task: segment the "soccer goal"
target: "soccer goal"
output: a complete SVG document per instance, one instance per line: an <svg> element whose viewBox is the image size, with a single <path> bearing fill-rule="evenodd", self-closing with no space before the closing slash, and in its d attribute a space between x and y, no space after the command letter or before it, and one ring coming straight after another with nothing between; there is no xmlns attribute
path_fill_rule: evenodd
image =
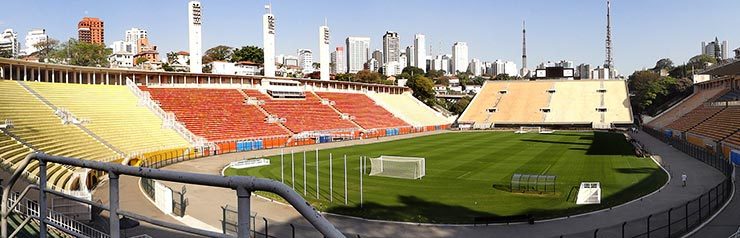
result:
<svg viewBox="0 0 740 238"><path fill-rule="evenodd" d="M541 127L529 127L521 126L519 130L515 131L516 134L522 134L530 132L534 132L541 133L542 129Z"/></svg>
<svg viewBox="0 0 740 238"><path fill-rule="evenodd" d="M389 156L381 156L377 158L370 158L371 166L370 176L378 176L407 179L420 179L425 176L425 158L413 157Z"/></svg>
<svg viewBox="0 0 740 238"><path fill-rule="evenodd" d="M579 189L577 197L576 204L580 205L589 204L600 204L601 200L601 191L600 182L582 182Z"/></svg>

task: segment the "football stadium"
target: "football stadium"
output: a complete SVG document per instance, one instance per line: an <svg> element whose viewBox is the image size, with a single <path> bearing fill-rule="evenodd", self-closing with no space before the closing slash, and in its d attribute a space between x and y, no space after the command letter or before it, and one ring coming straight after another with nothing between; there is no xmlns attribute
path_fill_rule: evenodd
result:
<svg viewBox="0 0 740 238"><path fill-rule="evenodd" d="M86 237L90 238L211 237L562 237L568 238L603 237L740 237L739 203L735 195L735 168L740 162L740 48L735 59L718 57L708 64L698 56L680 66L637 71L627 78L616 73L611 61L611 33L607 33L607 64L591 71L602 76L575 77L573 64L544 65L526 74L526 47L524 43L522 75L489 74L459 93L451 93L471 71L447 75L431 66L409 66L379 81L340 80L340 75L373 74L371 60L355 73L330 73L329 52L328 22L319 28L320 59L315 72L288 76L289 67L275 62L275 19L269 4L263 17L264 48L258 48L263 62L231 61L237 72L218 71L219 59L202 65L201 44L201 2L188 1L189 52L172 54L173 61L189 57L183 70L150 70L140 65L156 66L148 41L136 40L140 51L135 62L142 67L100 67L74 64L77 53L68 53L59 61L0 56L0 186L3 192L0 207L0 237ZM86 17L79 25L79 36L95 41L94 19ZM447 80L447 85L426 83L414 72ZM347 51L363 39L347 38ZM464 47L467 68L467 45L459 42L452 47ZM395 62L378 68L390 70ZM107 60L116 61L116 51ZM660 80L671 85L653 85Z"/></svg>

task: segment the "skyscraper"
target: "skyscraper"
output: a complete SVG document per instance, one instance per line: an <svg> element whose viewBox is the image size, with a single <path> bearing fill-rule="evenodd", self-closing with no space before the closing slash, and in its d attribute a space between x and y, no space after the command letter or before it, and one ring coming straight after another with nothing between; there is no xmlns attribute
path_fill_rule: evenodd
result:
<svg viewBox="0 0 740 238"><path fill-rule="evenodd" d="M708 55L715 58L719 60L726 59L728 58L728 50L727 41L724 41L720 42L716 36L715 40L711 42L709 42L709 44L702 42L702 54Z"/></svg>
<svg viewBox="0 0 740 238"><path fill-rule="evenodd" d="M266 12L263 16L263 43L264 65L264 76L270 77L274 77L276 69L275 62L275 22L276 20L274 16L271 12L271 5L265 5Z"/></svg>
<svg viewBox="0 0 740 238"><path fill-rule="evenodd" d="M332 54L332 62L334 65L334 73L340 73L342 74L347 72L347 68L345 56L345 52L344 47L338 46Z"/></svg>
<svg viewBox="0 0 740 238"><path fill-rule="evenodd" d="M415 35L414 44L414 55L413 53L414 62L413 66L417 67L425 71L426 71L426 61L427 57L426 52L425 36L422 34L417 34Z"/></svg>
<svg viewBox="0 0 740 238"><path fill-rule="evenodd" d="M454 42L452 49L452 58L453 58L451 71L448 73L455 74L458 72L466 72L469 64L468 57L468 47L466 42Z"/></svg>
<svg viewBox="0 0 740 238"><path fill-rule="evenodd" d="M399 37L397 32L387 31L383 37L383 63L394 62L398 62L401 51L400 46L400 42Z"/></svg>
<svg viewBox="0 0 740 238"><path fill-rule="evenodd" d="M369 57L370 37L349 37L346 39L347 55L347 73L356 73L364 69L364 64L368 61Z"/></svg>
<svg viewBox="0 0 740 238"><path fill-rule="evenodd" d="M319 46L320 80L330 80L330 57L329 52L330 36L329 27L325 24L319 28Z"/></svg>
<svg viewBox="0 0 740 238"><path fill-rule="evenodd" d="M406 66L415 66L415 48L413 45L411 46L406 47L406 55L407 59Z"/></svg>
<svg viewBox="0 0 740 238"><path fill-rule="evenodd" d="M84 17L78 24L78 40L82 42L98 44L104 44L104 22L98 18Z"/></svg>
<svg viewBox="0 0 740 238"><path fill-rule="evenodd" d="M190 73L202 73L202 47L201 24L202 20L201 16L201 4L198 0L193 0L188 3L188 20L189 42L190 66Z"/></svg>

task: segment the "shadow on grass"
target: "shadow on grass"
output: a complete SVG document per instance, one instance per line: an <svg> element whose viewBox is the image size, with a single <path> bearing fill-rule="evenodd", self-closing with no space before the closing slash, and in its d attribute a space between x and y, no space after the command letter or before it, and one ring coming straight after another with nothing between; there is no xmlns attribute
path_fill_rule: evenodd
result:
<svg viewBox="0 0 740 238"><path fill-rule="evenodd" d="M520 140L526 142L545 143L557 144L576 145L590 145L592 144L586 143L573 142L555 141L542 140L532 139L522 139Z"/></svg>
<svg viewBox="0 0 740 238"><path fill-rule="evenodd" d="M467 207L459 206L424 200L415 196L398 196L398 201L402 204L398 205L384 205L372 202L366 202L361 206L357 205L353 206L344 206L332 207L326 210L327 212L355 216L373 219L431 223L472 223L475 217L496 217L496 214L473 210Z"/></svg>
<svg viewBox="0 0 740 238"><path fill-rule="evenodd" d="M632 145L627 141L623 134L617 133L595 131L594 134L593 140L591 144L586 153L588 155L613 155L634 156L634 149Z"/></svg>

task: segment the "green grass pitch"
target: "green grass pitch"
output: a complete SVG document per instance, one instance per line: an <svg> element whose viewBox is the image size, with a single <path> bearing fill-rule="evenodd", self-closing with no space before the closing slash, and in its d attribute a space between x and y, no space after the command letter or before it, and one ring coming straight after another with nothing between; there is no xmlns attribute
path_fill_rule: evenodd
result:
<svg viewBox="0 0 740 238"><path fill-rule="evenodd" d="M511 132L461 132L426 136L387 142L353 146L319 151L320 198L316 199L315 151L308 151L306 155L307 169L306 199L321 211L373 219L435 223L472 223L474 217L487 216L532 215L538 219L565 216L612 206L626 202L656 190L667 182L667 176L650 158L640 158L633 156L633 149L622 134L602 132L559 132L552 134L515 134ZM426 158L426 176L419 180L399 179L364 175L363 180L363 203L360 207L359 156L377 157L381 155L391 155L421 157ZM509 192L510 179L513 173L557 175L557 188L555 194L521 193ZM272 165L247 169L226 169L226 176L247 175L281 180L280 155L270 157ZM602 205L576 205L577 186L583 181L600 181L602 188ZM303 196L303 152L295 152L295 190ZM285 184L291 186L290 149L286 149L286 154L283 159ZM348 205L344 204L343 156L347 154ZM333 203L329 197L329 153L333 154Z"/></svg>

